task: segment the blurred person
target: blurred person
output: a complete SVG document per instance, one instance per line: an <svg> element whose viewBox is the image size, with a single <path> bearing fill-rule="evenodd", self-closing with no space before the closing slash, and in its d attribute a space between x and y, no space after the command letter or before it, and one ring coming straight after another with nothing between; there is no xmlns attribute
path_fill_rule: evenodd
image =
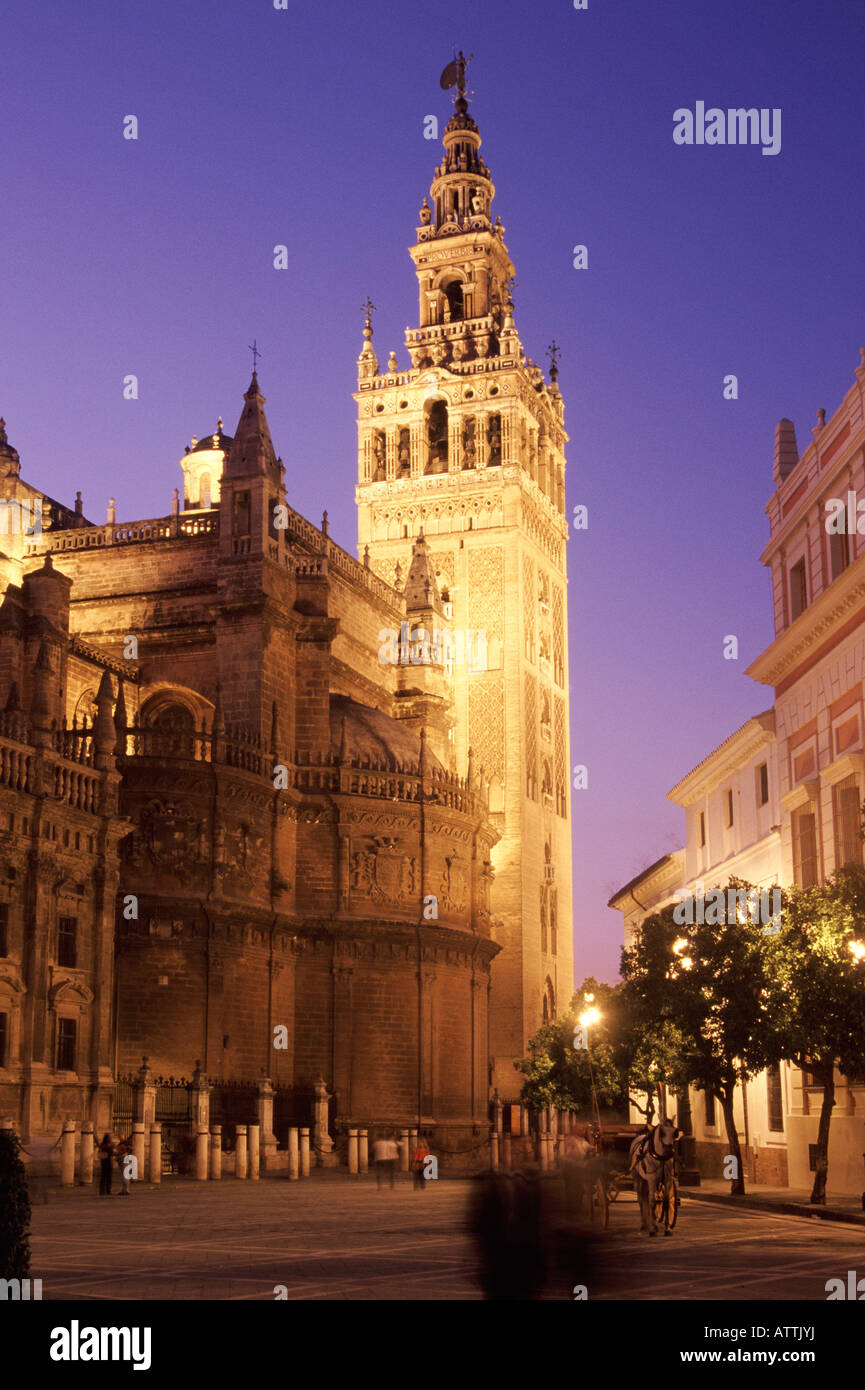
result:
<svg viewBox="0 0 865 1390"><path fill-rule="evenodd" d="M111 1195L112 1181L112 1164L114 1153L114 1144L110 1132L105 1132L98 1148L100 1159L100 1180L99 1195Z"/></svg>

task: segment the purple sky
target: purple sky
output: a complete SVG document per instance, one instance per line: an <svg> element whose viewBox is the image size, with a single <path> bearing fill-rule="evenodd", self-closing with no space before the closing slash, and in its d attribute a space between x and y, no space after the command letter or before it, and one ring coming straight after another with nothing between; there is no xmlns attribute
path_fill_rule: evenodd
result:
<svg viewBox="0 0 865 1390"><path fill-rule="evenodd" d="M355 551L355 369L366 293L378 305L375 342L381 361L393 346L405 368L404 326L417 323L416 283L407 251L441 146L423 139L423 116L451 111L437 78L456 45L476 54L469 81L517 277L516 322L530 357L558 338L569 443L568 506L588 504L591 527L569 541L573 761L589 765L589 789L574 794L576 973L616 977L622 919L604 906L612 891L678 842L684 816L664 800L670 785L772 696L742 674L771 638L768 577L761 567L776 420L790 415L805 449L818 406L833 411L850 384L865 333L862 314L863 6L856 0L755 0L591 2L579 13L569 0L454 0L273 6L270 0L150 0L144 5L6 2L3 26L3 121L0 127L0 407L26 477L68 503L80 487L90 519L101 522L112 494L121 520L166 514L184 445L223 418L232 433L251 370L247 344L257 337L272 437L286 464L289 501L316 522L326 506L334 539ZM677 147L671 138L675 108L781 107L782 152L771 158L755 147ZM739 635L741 661L722 660L722 637ZM273 270L272 247L287 244L292 270ZM572 269L573 244L589 245L589 270ZM739 401L722 399L724 374L739 376ZM139 376L140 400L123 401L122 378ZM138 142L121 138L125 114L140 118Z"/></svg>

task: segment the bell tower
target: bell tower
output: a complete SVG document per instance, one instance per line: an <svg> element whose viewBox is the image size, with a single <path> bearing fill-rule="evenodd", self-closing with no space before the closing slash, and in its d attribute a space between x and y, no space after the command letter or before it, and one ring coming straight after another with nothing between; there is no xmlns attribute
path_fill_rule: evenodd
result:
<svg viewBox="0 0 865 1390"><path fill-rule="evenodd" d="M454 111L443 134L444 152L420 211L412 257L419 288L418 327L406 329L405 342L411 366L402 371L393 352L382 370L373 345L372 306L368 299L358 371L358 535L360 555L388 582L401 589L410 570L413 541L422 534L453 642L447 669L455 723L451 736L455 767L465 769L470 750L473 775L489 780L492 818L502 837L493 852L492 917L500 953L493 964L490 1010L491 1081L504 1101L517 1098L522 1080L512 1064L541 1023L568 1006L573 991L567 630L564 406L557 382L557 350L553 344L548 379L524 352L514 321L514 270L504 240L504 225L491 211L495 190L466 94L465 59L462 54L442 74L442 87L455 87Z"/></svg>

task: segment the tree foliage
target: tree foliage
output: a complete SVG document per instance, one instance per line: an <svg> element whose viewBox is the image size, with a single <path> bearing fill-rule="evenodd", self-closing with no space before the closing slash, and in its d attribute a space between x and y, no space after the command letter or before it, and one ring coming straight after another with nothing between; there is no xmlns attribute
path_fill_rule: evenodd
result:
<svg viewBox="0 0 865 1390"><path fill-rule="evenodd" d="M31 1209L26 1169L20 1155L20 1140L11 1130L0 1130L0 1279L27 1278L29 1274L30 1255L29 1234Z"/></svg>

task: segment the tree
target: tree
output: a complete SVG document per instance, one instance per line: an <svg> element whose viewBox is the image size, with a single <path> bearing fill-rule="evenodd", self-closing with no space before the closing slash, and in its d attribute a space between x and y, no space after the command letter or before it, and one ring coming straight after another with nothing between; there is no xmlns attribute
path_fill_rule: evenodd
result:
<svg viewBox="0 0 865 1390"><path fill-rule="evenodd" d="M593 1104L592 1079L599 1103L611 1106L625 1102L626 1084L617 1059L617 1039L622 1027L620 989L588 978L572 1000L567 1013L541 1028L529 1041L527 1055L513 1064L525 1077L521 1093L522 1102L539 1110L550 1107L579 1111L591 1111ZM583 1025L579 1021L589 1008L596 1009L599 1016L596 1022Z"/></svg>
<svg viewBox="0 0 865 1390"><path fill-rule="evenodd" d="M835 1104L835 1067L848 1076L862 1072L865 1055L865 913L865 867L851 864L833 874L824 886L787 890L779 933L770 939L767 961L767 977L772 1014L781 1039L782 1055L804 1070L811 1072L823 1089L817 1139L816 1167L810 1201L825 1205L828 1170L828 1148L832 1111Z"/></svg>
<svg viewBox="0 0 865 1390"><path fill-rule="evenodd" d="M758 1074L779 1057L779 1043L769 1012L765 970L767 936L763 927L738 908L751 886L733 878L724 893L724 911L707 911L695 922L676 922L672 905L646 918L636 933L632 946L622 952L622 974L634 1022L647 1030L670 1028L681 1050L674 1072L676 1084L690 1083L712 1094L719 1102L724 1118L730 1156L734 1159L731 1193L744 1194L744 1169L734 1113L735 1086ZM727 904L737 904L730 913Z"/></svg>
<svg viewBox="0 0 865 1390"><path fill-rule="evenodd" d="M30 1251L29 1232L31 1212L26 1168L20 1156L20 1143L17 1135L9 1130L0 1130L0 1279L23 1279L29 1276Z"/></svg>

